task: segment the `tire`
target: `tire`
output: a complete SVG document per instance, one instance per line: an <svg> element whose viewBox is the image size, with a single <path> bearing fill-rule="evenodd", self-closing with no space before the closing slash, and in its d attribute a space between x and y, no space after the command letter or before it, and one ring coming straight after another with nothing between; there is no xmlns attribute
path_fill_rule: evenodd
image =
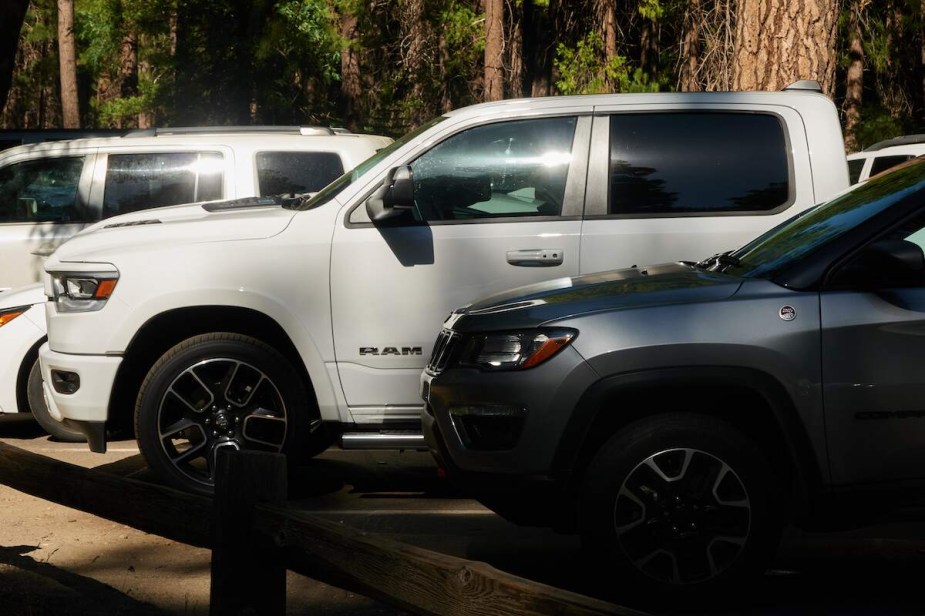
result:
<svg viewBox="0 0 925 616"><path fill-rule="evenodd" d="M152 366L140 388L135 411L135 428L140 450L152 470L168 484L185 491L210 494L214 487L214 461L216 451L223 447L278 452L303 456L318 449L316 441L327 436L321 431L314 402L296 371L278 351L256 339L235 333L212 333L189 338L170 349Z"/></svg>
<svg viewBox="0 0 925 616"><path fill-rule="evenodd" d="M26 386L26 397L30 411L38 424L56 440L63 442L85 442L86 438L81 432L71 429L54 419L49 413L43 390L43 382L38 358L34 358L29 371Z"/></svg>
<svg viewBox="0 0 925 616"><path fill-rule="evenodd" d="M609 586L632 595L643 592L647 600L665 603L709 597L714 602L735 593L764 572L775 550L781 531L781 497L766 457L756 443L728 423L712 417L690 413L670 413L637 421L610 438L592 459L583 480L580 498L580 521L583 543L593 556Z"/></svg>

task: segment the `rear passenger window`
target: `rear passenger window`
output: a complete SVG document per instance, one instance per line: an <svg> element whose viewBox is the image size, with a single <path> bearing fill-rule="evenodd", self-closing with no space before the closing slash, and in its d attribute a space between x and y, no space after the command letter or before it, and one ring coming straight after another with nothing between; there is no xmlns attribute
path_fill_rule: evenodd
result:
<svg viewBox="0 0 925 616"><path fill-rule="evenodd" d="M78 187L84 163L84 157L67 157L29 161L10 165L0 169L0 223L9 222L81 222L89 220L87 209L80 204L78 198Z"/></svg>
<svg viewBox="0 0 925 616"><path fill-rule="evenodd" d="M340 157L337 153L314 152L259 152L256 158L260 196L294 193L312 193L317 192L342 175L345 171Z"/></svg>
<svg viewBox="0 0 925 616"><path fill-rule="evenodd" d="M222 154L215 152L176 152L172 153L109 154L103 201L103 217L149 208L218 199L222 198Z"/></svg>
<svg viewBox="0 0 925 616"><path fill-rule="evenodd" d="M575 116L502 122L476 127L453 136L428 151L412 164L415 192L416 215L426 221L517 217L560 216L562 209L576 123Z"/></svg>
<svg viewBox="0 0 925 616"><path fill-rule="evenodd" d="M871 177L875 175L907 161L914 157L911 155L894 155L892 156L883 156L874 158L869 175Z"/></svg>
<svg viewBox="0 0 925 616"><path fill-rule="evenodd" d="M862 158L860 158L848 161L849 181L850 184L854 184L859 181L866 159Z"/></svg>
<svg viewBox="0 0 925 616"><path fill-rule="evenodd" d="M765 212L790 204L791 198L788 150L781 122L774 116L766 114L732 113L690 113L622 114L611 116L609 214L670 215L678 216L706 213Z"/></svg>

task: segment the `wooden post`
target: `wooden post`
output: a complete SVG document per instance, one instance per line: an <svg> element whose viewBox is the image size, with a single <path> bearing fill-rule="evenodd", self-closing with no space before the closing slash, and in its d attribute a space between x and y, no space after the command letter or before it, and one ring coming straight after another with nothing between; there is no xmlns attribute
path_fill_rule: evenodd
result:
<svg viewBox="0 0 925 616"><path fill-rule="evenodd" d="M248 616L253 615L284 616L286 603L286 566L278 550L267 546L259 547L253 530L254 506L258 503L285 505L287 496L286 464L284 455L258 451L239 451L223 448L218 451L215 478L215 535L213 545L211 571L210 616Z"/></svg>

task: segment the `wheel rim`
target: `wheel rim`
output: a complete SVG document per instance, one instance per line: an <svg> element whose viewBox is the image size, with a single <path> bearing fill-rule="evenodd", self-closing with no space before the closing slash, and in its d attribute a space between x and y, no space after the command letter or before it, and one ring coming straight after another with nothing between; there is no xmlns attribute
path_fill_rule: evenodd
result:
<svg viewBox="0 0 925 616"><path fill-rule="evenodd" d="M632 564L644 574L661 582L679 584L703 582L719 575L729 568L740 555L748 539L752 518L749 497L741 478L727 463L708 453L696 449L678 448L663 451L648 457L631 471L621 486L614 505L614 528L619 545Z"/></svg>
<svg viewBox="0 0 925 616"><path fill-rule="evenodd" d="M173 380L160 401L157 416L158 439L162 451L171 465L180 473L195 482L206 485L213 485L216 454L223 448L281 451L285 442L288 426L286 408L278 388L266 374L252 365L235 359L215 358L202 361L184 370Z"/></svg>

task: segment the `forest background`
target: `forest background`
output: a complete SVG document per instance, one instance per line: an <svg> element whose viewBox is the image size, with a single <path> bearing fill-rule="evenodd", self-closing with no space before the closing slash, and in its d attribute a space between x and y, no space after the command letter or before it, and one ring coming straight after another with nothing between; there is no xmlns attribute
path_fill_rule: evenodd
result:
<svg viewBox="0 0 925 616"><path fill-rule="evenodd" d="M397 136L443 112L477 102L525 96L607 92L777 90L799 79L817 79L840 110L848 152L882 139L925 130L925 0L141 0L0 0L0 125L4 128L125 128L163 126L276 124L330 125Z"/></svg>

